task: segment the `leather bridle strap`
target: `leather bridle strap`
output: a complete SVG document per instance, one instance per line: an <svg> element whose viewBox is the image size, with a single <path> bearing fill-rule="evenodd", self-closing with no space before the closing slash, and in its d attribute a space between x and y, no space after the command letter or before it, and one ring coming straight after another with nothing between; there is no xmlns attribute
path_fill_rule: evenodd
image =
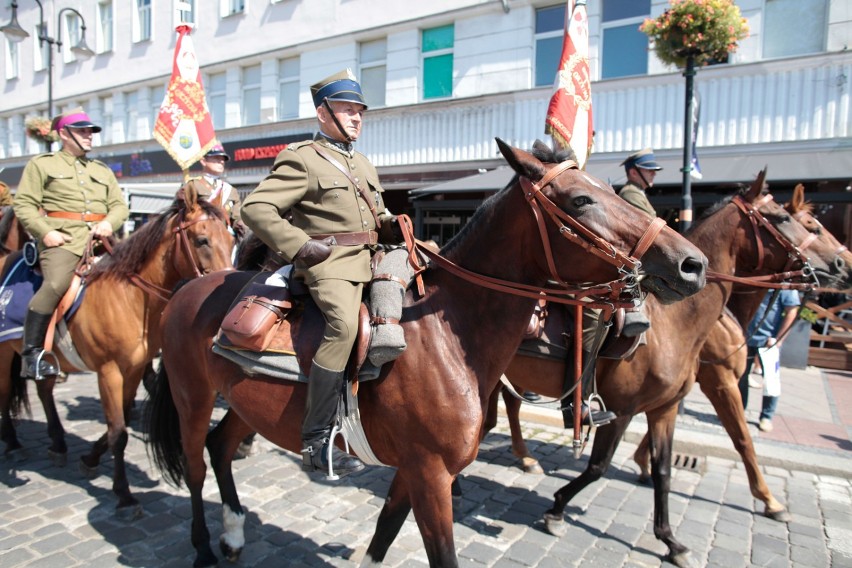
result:
<svg viewBox="0 0 852 568"><path fill-rule="evenodd" d="M800 211L792 216L792 217L804 225L804 221L802 219L807 216L811 221L815 223L820 230L824 229L823 225L812 215L806 211ZM803 243L799 248L803 250L813 242L817 240L820 236L816 233L812 232L812 236ZM839 255L849 250L846 246L838 243L839 245L835 251L835 255Z"/></svg>
<svg viewBox="0 0 852 568"><path fill-rule="evenodd" d="M630 256L638 260L646 253L660 232L666 225L665 221L661 218L655 217L633 249L630 254Z"/></svg>
<svg viewBox="0 0 852 568"><path fill-rule="evenodd" d="M760 226L767 230L787 252L790 259L784 270L786 271L792 264L794 258L799 260L804 264L809 264L809 258L804 255L802 251L819 237L811 233L798 247L782 234L759 212L759 208L773 200L772 194L766 194L753 204L746 202L740 194L733 197L732 202L741 210L751 223L758 252L758 261L755 270L758 271L762 269L765 256L763 243L759 233Z"/></svg>

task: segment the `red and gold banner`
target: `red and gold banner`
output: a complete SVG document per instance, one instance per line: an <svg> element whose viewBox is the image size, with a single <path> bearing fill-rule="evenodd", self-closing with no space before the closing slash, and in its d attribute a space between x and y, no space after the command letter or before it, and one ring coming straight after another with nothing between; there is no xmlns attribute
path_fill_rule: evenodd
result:
<svg viewBox="0 0 852 568"><path fill-rule="evenodd" d="M547 112L545 132L551 135L558 144L565 148L569 147L575 152L580 168L584 168L591 151L593 131L592 116L591 83L588 52L588 22L585 1L568 0L566 8L566 19L562 53L559 68L557 74L555 91L551 98Z"/></svg>
<svg viewBox="0 0 852 568"><path fill-rule="evenodd" d="M154 129L154 137L166 150L184 171L204 155L216 142L212 120L205 97L200 69L196 56L189 26L181 25L176 28L178 37L174 54L173 70L166 95L162 103Z"/></svg>

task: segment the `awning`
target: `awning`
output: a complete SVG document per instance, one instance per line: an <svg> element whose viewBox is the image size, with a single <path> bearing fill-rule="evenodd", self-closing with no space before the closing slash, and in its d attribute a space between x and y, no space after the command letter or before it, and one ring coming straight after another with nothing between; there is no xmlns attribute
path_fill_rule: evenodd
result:
<svg viewBox="0 0 852 568"><path fill-rule="evenodd" d="M158 213L167 208L173 203L176 193L182 184L176 182L169 182L165 183L119 183L126 195L129 207L131 213L144 214L151 214Z"/></svg>
<svg viewBox="0 0 852 568"><path fill-rule="evenodd" d="M481 191L486 192L496 191L508 185L515 173L513 169L507 166L501 166L496 169L449 181L409 191L409 195L414 199L428 195L437 194Z"/></svg>

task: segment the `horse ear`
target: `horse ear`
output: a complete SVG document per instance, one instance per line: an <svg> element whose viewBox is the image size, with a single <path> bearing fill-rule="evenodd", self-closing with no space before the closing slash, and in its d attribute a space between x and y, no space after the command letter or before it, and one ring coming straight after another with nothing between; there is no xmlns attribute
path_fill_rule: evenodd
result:
<svg viewBox="0 0 852 568"><path fill-rule="evenodd" d="M198 205L199 195L196 186L197 181L195 179L191 179L184 183L176 194L176 200L182 201L185 209L192 210Z"/></svg>
<svg viewBox="0 0 852 568"><path fill-rule="evenodd" d="M805 205L805 200L804 193L805 189L802 183L795 185L790 205L793 212L797 212L803 210Z"/></svg>
<svg viewBox="0 0 852 568"><path fill-rule="evenodd" d="M541 162L531 154L522 150L510 146L499 138L495 138L500 151L511 167L520 175L528 178L534 181L538 181L545 173L545 168Z"/></svg>
<svg viewBox="0 0 852 568"><path fill-rule="evenodd" d="M761 194L764 188L766 177L767 168L765 167L759 174L746 193L745 198L750 202L754 202Z"/></svg>

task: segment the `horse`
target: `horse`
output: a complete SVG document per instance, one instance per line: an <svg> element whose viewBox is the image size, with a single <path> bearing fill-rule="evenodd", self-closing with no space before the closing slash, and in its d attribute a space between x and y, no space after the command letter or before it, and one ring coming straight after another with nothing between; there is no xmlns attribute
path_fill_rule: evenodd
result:
<svg viewBox="0 0 852 568"><path fill-rule="evenodd" d="M670 561L684 566L690 562L688 549L675 539L668 520L668 499L672 440L678 404L691 388L696 376L700 349L719 318L734 286L731 281L719 280L709 285L700 293L676 305L663 306L651 299L645 305L652 324L646 335L648 345L642 345L628 358L620 361L599 359L597 365L598 388L607 405L619 417L613 422L597 429L589 462L583 474L555 494L554 504L545 514L545 525L550 533L558 535L564 532L563 511L571 498L605 473L621 438L633 415L647 413L653 448L653 478L655 490L654 534L668 546ZM693 227L687 237L704 251L717 273L767 275L787 271L791 256L802 264L805 257L792 243L804 243L810 240L808 231L780 206L761 194L765 173L762 173L746 193L724 201ZM566 362L517 354L506 369L505 376L514 386L552 397L562 395ZM845 279L849 275L836 260L837 248L817 239L808 249L814 269L828 280ZM513 432L513 451L520 457L529 456L516 421L519 401L506 400ZM500 390L496 388L489 409L489 424L496 422L496 405ZM765 224L753 225L751 220L760 218Z"/></svg>
<svg viewBox="0 0 852 568"><path fill-rule="evenodd" d="M414 287L405 293L402 321L408 346L400 358L384 366L378 379L358 385L358 404L365 435L378 461L397 468L363 564L380 565L409 512L413 509L431 566L458 566L453 535L451 484L456 475L476 458L487 399L516 348L542 290L554 291L548 282L603 282L619 273L586 238L595 235L611 244L603 246L607 251L630 251L641 240L650 246L641 261L642 285L665 302L681 300L703 286L705 257L694 246L665 226L653 241L646 232L649 220L614 194L610 187L567 162L556 164L552 156L543 161L498 139L496 143L516 174L508 186L484 202L462 230L422 274L424 295ZM213 339L231 302L253 273L219 273L191 282L175 293L164 314L164 348L155 393L148 405L149 450L163 475L178 485L185 480L190 492L193 516L191 541L196 550L195 567L216 564L204 516L202 490L206 467L202 454L206 446L223 501L224 533L220 538L220 550L234 562L244 546L244 515L231 474L231 459L240 441L253 430L284 449L300 452L300 424L306 398L306 384L248 375L240 367L210 351ZM217 392L225 398L230 408L216 427L207 433Z"/></svg>
<svg viewBox="0 0 852 568"><path fill-rule="evenodd" d="M700 353L700 364L696 380L702 391L712 404L721 422L743 462L752 495L764 503L764 516L786 523L791 519L789 512L772 494L760 470L752 438L747 423L738 384L746 365L745 337L743 331L754 316L754 311L743 305L733 302L732 316L726 314L712 330ZM852 271L852 253L824 228L813 214L812 206L805 201L804 186L799 184L795 187L791 200L784 206L785 210L836 253L836 261L842 262L847 271ZM644 481L651 476L649 438L647 433L632 456L640 469L640 481Z"/></svg>
<svg viewBox="0 0 852 568"><path fill-rule="evenodd" d="M15 214L12 206L5 206L0 209L0 259L4 259L11 253L22 249L25 243L29 240L29 236L22 224Z"/></svg>
<svg viewBox="0 0 852 568"><path fill-rule="evenodd" d="M102 404L107 424L107 432L94 443L90 453L81 457L81 467L88 476L95 476L101 456L108 450L114 455L113 491L118 498L116 512L118 516L136 517L141 511L138 500L131 494L125 471L124 452L128 439L127 426L131 406L145 367L157 354L161 347L160 316L174 286L182 279L191 278L233 267L230 258L233 242L222 213L217 207L199 198L194 188L175 200L169 207L115 247L111 255L105 255L86 276L83 300L66 326L80 360L71 362L57 350L61 369L70 372L92 370L97 372ZM0 410L2 414L2 431L7 453L21 448L11 418L20 404L10 398L10 383L24 383L18 374L9 371L13 356L21 351L20 339L0 343ZM52 395L55 376L37 382L39 395L46 408L50 407L47 427L52 443L49 450L63 464L67 453L62 425L56 413Z"/></svg>

